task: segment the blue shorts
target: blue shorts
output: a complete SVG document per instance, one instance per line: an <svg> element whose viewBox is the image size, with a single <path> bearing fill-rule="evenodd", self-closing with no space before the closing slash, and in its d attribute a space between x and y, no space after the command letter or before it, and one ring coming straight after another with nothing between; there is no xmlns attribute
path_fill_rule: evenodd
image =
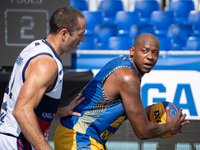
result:
<svg viewBox="0 0 200 150"><path fill-rule="evenodd" d="M77 132L72 129L65 127L61 124L60 123L56 130L54 138L55 149L58 150L107 150L106 146L102 144L96 140L89 136L87 136L83 134Z"/></svg>

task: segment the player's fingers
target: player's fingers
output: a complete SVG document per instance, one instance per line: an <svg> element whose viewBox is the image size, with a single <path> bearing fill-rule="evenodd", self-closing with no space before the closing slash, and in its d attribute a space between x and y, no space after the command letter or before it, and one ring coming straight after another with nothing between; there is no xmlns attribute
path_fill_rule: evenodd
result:
<svg viewBox="0 0 200 150"><path fill-rule="evenodd" d="M181 107L178 112L177 117L180 118L182 114L183 109ZM183 117L183 116L182 115L182 117Z"/></svg>
<svg viewBox="0 0 200 150"><path fill-rule="evenodd" d="M76 105L79 105L84 99L85 101L85 97L82 97L82 98L77 101L76 100Z"/></svg>
<svg viewBox="0 0 200 150"><path fill-rule="evenodd" d="M72 115L75 116L81 116L81 113L76 112L72 112Z"/></svg>
<svg viewBox="0 0 200 150"><path fill-rule="evenodd" d="M185 120L186 116L186 114L183 114L180 118L181 122Z"/></svg>
<svg viewBox="0 0 200 150"><path fill-rule="evenodd" d="M170 109L167 105L166 109L166 113L169 117L170 113Z"/></svg>
<svg viewBox="0 0 200 150"><path fill-rule="evenodd" d="M76 106L80 104L85 99L85 97L81 98L82 95L84 95L82 93L72 100L71 102L70 105L75 105ZM81 99L80 99L81 98Z"/></svg>
<svg viewBox="0 0 200 150"><path fill-rule="evenodd" d="M181 126L185 126L185 125L189 124L189 121L183 121L181 124Z"/></svg>
<svg viewBox="0 0 200 150"><path fill-rule="evenodd" d="M74 100L74 101L78 101L81 97L83 94L82 93L78 95Z"/></svg>
<svg viewBox="0 0 200 150"><path fill-rule="evenodd" d="M151 108L153 105L150 105L145 108L145 109L147 113L149 113Z"/></svg>

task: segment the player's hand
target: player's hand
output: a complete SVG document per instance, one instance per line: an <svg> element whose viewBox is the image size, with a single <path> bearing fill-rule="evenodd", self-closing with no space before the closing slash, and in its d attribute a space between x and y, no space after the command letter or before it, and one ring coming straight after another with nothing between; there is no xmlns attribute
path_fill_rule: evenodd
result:
<svg viewBox="0 0 200 150"><path fill-rule="evenodd" d="M170 112L170 108L168 107L166 107L166 120L169 127L171 131L171 133L182 132L181 129L181 128L187 124L189 124L189 121L184 121L186 116L186 114L183 114L182 116L182 109L183 111L182 107L178 112L178 113L175 117L171 117Z"/></svg>
<svg viewBox="0 0 200 150"><path fill-rule="evenodd" d="M81 114L77 112L73 112L73 111L75 108L76 107L86 98L84 97L82 97L82 93L79 95L75 98L74 97L74 101L73 99L69 105L62 108L59 108L56 114L57 117L64 117L73 115L74 116L81 116Z"/></svg>
<svg viewBox="0 0 200 150"><path fill-rule="evenodd" d="M155 104L151 104L153 105L150 105L145 108L147 116L148 116L149 112L150 114L151 107Z"/></svg>
<svg viewBox="0 0 200 150"><path fill-rule="evenodd" d="M81 98L82 97L82 93L79 95L68 105L69 109L69 115L80 116L81 116L81 114L77 112L73 112L73 111L75 108L76 107L85 99L85 97Z"/></svg>

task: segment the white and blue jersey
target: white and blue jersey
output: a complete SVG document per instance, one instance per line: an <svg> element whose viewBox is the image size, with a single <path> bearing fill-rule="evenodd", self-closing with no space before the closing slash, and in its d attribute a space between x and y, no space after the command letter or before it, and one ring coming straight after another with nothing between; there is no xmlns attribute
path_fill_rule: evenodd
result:
<svg viewBox="0 0 200 150"><path fill-rule="evenodd" d="M32 147L26 140L16 120L12 114L14 108L19 94L22 87L25 81L25 72L28 65L31 60L40 55L47 55L53 58L57 64L58 70L56 81L51 91L45 93L39 104L35 110L34 110L36 115L42 132L47 141L49 132L50 124L54 117L57 111L59 102L61 96L63 80L63 66L60 58L57 54L52 46L44 39L40 40L37 40L28 45L20 54L17 59L13 68L12 74L11 74L8 85L5 91L2 105L1 109L0 120L0 149L5 148L1 146L3 145L2 141L9 143L11 137L15 138L17 143L13 143L17 147L13 148L22 150L27 149ZM8 140L6 141L5 137L8 137Z"/></svg>

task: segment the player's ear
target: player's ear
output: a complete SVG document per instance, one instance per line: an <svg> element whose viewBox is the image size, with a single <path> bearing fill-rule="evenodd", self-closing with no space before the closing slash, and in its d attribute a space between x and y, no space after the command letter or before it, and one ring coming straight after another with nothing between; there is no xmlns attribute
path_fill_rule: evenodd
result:
<svg viewBox="0 0 200 150"><path fill-rule="evenodd" d="M135 49L135 47L131 46L130 49L130 56L133 57Z"/></svg>
<svg viewBox="0 0 200 150"><path fill-rule="evenodd" d="M61 33L62 38L65 38L69 32L68 31L66 28L62 28L64 29L60 30L60 35Z"/></svg>

